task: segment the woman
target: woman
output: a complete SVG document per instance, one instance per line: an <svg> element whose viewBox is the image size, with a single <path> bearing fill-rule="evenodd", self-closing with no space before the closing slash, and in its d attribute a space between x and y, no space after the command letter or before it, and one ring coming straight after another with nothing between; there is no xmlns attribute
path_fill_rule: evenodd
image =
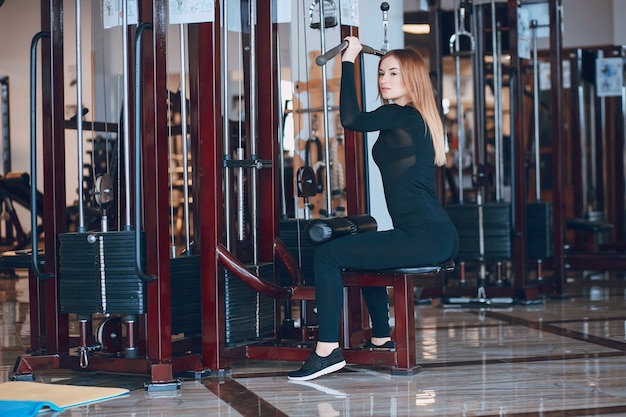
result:
<svg viewBox="0 0 626 417"><path fill-rule="evenodd" d="M444 133L430 81L428 69L422 56L414 49L392 50L380 59L378 73L378 92L384 104L372 112L362 112L358 105L354 75L354 63L362 48L357 37L346 37L348 45L343 54L340 100L340 113L342 125L347 129L360 132L381 131L372 151L374 159L381 172L386 202L393 224L392 230L351 235L318 246L314 259L315 288L319 328L317 345L302 367L288 375L289 380L309 380L342 369L346 364L338 344L341 309L343 300L341 271L345 268L375 270L440 263L455 257L459 246L457 232L435 193L435 168L445 163L445 150ZM372 320L372 337L365 347L371 349L392 349L396 346L390 338L388 296L385 287L363 287L362 292Z"/></svg>

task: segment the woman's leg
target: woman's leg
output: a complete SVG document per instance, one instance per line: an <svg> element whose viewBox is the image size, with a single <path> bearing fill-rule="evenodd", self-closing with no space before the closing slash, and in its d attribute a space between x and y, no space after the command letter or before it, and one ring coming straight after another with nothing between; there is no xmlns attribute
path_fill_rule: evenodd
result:
<svg viewBox="0 0 626 417"><path fill-rule="evenodd" d="M390 337L389 317L389 304L387 288L385 287L362 287L361 291L369 312L372 324L372 338L381 338L381 339Z"/></svg>
<svg viewBox="0 0 626 417"><path fill-rule="evenodd" d="M341 273L343 269L353 269L376 270L440 262L450 258L453 245L443 236L447 236L440 226L428 225L425 229L417 228L424 234L397 230L357 234L334 240L319 246L316 250L314 261L315 287L319 328L317 348L299 370L289 374L289 379L300 380L308 380L341 369L345 364L338 345L340 320L343 301L343 287ZM388 300L386 290L381 288L384 292L377 289L372 291L366 289L364 296L370 310L374 335L389 335L388 316ZM458 245L457 233L452 226L456 241ZM388 336L382 336L383 344Z"/></svg>
<svg viewBox="0 0 626 417"><path fill-rule="evenodd" d="M319 327L318 336L318 341L325 342L337 342L339 337L339 331L341 312L343 301L343 287L341 273L343 269L379 270L399 266L406 266L410 264L414 252L411 248L411 241L407 240L410 236L398 229L388 231L357 234L334 240L318 247L315 252L314 265L316 300ZM384 337L389 336L388 319L388 299L386 289L381 287L375 288L363 288L364 297L372 318L374 332L376 336Z"/></svg>

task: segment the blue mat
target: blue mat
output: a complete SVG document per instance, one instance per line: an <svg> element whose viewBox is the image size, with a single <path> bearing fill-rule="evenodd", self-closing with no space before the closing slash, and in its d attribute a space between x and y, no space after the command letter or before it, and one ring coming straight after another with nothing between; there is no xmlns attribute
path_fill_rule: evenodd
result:
<svg viewBox="0 0 626 417"><path fill-rule="evenodd" d="M27 416L33 416L46 411L63 411L70 408L86 404L118 398L129 393L129 389L119 388L78 386L20 381L0 383L0 416L4 417Z"/></svg>
<svg viewBox="0 0 626 417"><path fill-rule="evenodd" d="M30 417L35 416L41 412L52 411L60 412L65 410L64 409L51 402L43 401L14 401L0 400L0 415L4 416L19 417Z"/></svg>

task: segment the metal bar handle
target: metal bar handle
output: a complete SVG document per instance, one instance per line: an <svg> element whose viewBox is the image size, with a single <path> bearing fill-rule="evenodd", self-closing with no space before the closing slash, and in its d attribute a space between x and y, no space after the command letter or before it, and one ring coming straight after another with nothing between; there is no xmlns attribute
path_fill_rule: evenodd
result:
<svg viewBox="0 0 626 417"><path fill-rule="evenodd" d="M31 180L30 189L31 211L31 243L32 249L31 264L33 270L37 277L43 280L48 280L54 276L50 273L46 273L40 270L38 256L37 193L37 168L36 145L36 81L37 77L36 70L37 46L40 39L50 37L50 32L39 32L33 38L31 43L30 72L30 154Z"/></svg>
<svg viewBox="0 0 626 417"><path fill-rule="evenodd" d="M348 41L344 40L338 45L332 48L325 53L320 55L316 58L316 63L318 66L322 66L326 64L330 60L333 58L340 52L348 46ZM379 56L384 56L385 54L384 52L375 49L367 45L362 44L362 52L368 54Z"/></svg>
<svg viewBox="0 0 626 417"><path fill-rule="evenodd" d="M460 7L458 11L458 21L456 30L449 39L449 46L450 52L452 56L467 56L473 54L475 50L475 39L472 33L466 30L465 25L465 7ZM460 40L463 36L470 40L470 50L462 52L460 50Z"/></svg>
<svg viewBox="0 0 626 417"><path fill-rule="evenodd" d="M135 257L136 261L135 268L137 276L144 282L149 282L155 280L155 276L145 274L143 270L141 259L141 192L141 143L142 139L141 130L141 111L142 107L141 92L141 84L142 80L141 73L141 44L143 32L147 29L152 29L152 24L145 22L138 25L136 32L135 39L135 114L134 170L134 197L135 211L134 215L135 225ZM182 106L186 105L183 101Z"/></svg>

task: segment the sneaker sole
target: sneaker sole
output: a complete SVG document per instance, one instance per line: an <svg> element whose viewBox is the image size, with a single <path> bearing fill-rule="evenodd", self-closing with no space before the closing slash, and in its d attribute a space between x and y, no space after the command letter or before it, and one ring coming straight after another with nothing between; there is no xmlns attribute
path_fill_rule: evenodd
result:
<svg viewBox="0 0 626 417"><path fill-rule="evenodd" d="M309 375L298 377L294 377L288 376L288 380L299 381L306 381L310 380L315 379L324 375L338 371L346 366L346 361L344 360L342 361L327 367L319 371Z"/></svg>
<svg viewBox="0 0 626 417"><path fill-rule="evenodd" d="M368 351L382 351L395 352L396 350L396 348L395 347L391 348L379 347L364 347L361 349Z"/></svg>

